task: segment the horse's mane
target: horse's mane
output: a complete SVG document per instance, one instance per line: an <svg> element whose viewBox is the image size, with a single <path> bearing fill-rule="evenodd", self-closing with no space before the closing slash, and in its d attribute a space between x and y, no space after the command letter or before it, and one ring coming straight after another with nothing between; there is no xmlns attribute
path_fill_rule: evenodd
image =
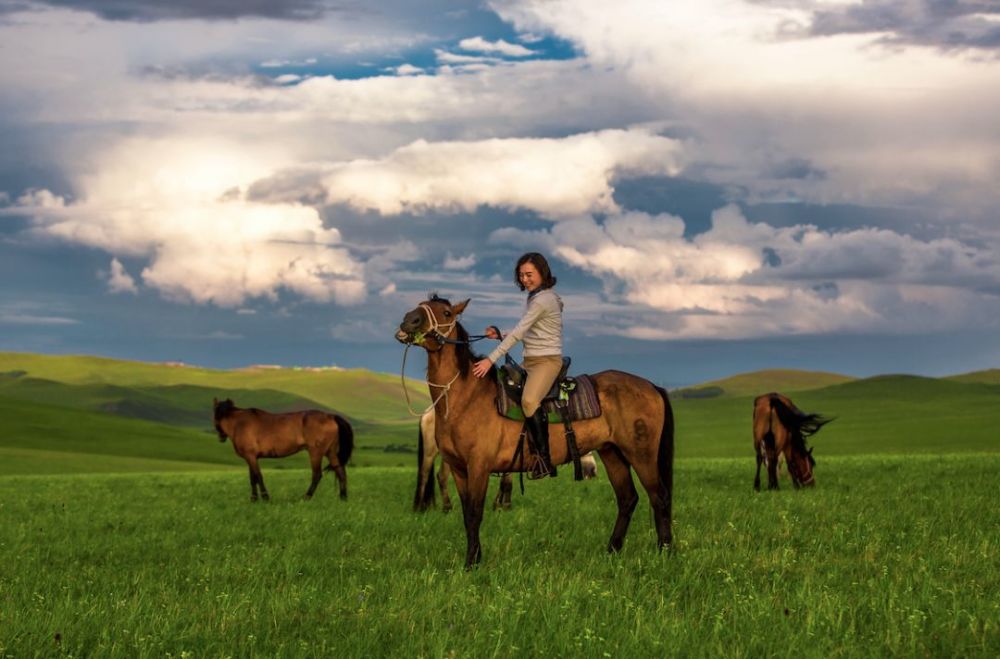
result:
<svg viewBox="0 0 1000 659"><path fill-rule="evenodd" d="M455 344L456 354L460 374L463 379L468 376L472 364L484 358L484 356L473 352L469 340L469 335L461 323L456 321L456 332L459 343ZM451 302L446 298L439 297L436 292L432 292L429 297L429 302L440 302L451 307ZM497 378L495 369L491 368L488 375L490 379L495 381Z"/></svg>

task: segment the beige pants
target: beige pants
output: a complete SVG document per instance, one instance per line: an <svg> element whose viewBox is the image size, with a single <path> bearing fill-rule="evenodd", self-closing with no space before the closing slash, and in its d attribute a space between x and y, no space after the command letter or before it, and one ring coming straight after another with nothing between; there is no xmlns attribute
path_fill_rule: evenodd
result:
<svg viewBox="0 0 1000 659"><path fill-rule="evenodd" d="M522 365L527 372L527 376L522 395L522 408L526 416L532 416L540 405L542 400L549 391L558 376L562 366L562 356L551 355L553 356L541 356L525 357Z"/></svg>

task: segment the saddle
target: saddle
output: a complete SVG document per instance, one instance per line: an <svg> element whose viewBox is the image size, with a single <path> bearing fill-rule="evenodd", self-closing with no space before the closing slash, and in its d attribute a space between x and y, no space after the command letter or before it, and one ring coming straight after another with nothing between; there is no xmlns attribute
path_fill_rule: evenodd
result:
<svg viewBox="0 0 1000 659"><path fill-rule="evenodd" d="M575 479L582 480L582 471L579 452L575 442L575 433L572 428L572 421L594 418L601 415L600 403L591 378L587 374L574 377L566 375L572 359L563 356L561 369L550 390L543 399L541 404L549 423L562 423L566 432L568 453L574 463ZM524 421L525 417L521 405L521 399L527 374L525 370L506 354L503 366L498 366L497 409L500 415L516 421Z"/></svg>

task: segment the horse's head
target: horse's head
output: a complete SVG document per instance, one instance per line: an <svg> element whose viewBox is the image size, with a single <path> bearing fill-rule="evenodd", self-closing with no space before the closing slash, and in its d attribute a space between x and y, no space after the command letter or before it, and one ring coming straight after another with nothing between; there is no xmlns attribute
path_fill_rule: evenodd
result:
<svg viewBox="0 0 1000 659"><path fill-rule="evenodd" d="M457 334L457 324L458 318L468 305L469 299L454 305L447 300L433 294L428 300L406 313L395 336L400 343L420 345L430 352L434 352L443 349L445 338L454 338Z"/></svg>
<svg viewBox="0 0 1000 659"><path fill-rule="evenodd" d="M807 448L804 439L800 442L794 442L790 458L788 462L789 473L797 487L810 487L815 485L815 480L813 472L813 468L815 461L812 455L812 448Z"/></svg>
<svg viewBox="0 0 1000 659"><path fill-rule="evenodd" d="M229 437L222 428L221 422L237 408L231 399L220 401L214 398L213 401L213 409L214 425L219 437L219 442L223 442Z"/></svg>

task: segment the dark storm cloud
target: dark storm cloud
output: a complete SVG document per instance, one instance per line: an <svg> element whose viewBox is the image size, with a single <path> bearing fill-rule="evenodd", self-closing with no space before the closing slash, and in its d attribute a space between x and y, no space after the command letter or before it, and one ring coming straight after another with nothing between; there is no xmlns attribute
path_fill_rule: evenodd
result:
<svg viewBox="0 0 1000 659"><path fill-rule="evenodd" d="M162 20L193 19L223 20L256 17L289 20L311 20L319 18L329 12L365 12L364 4L355 2L332 2L328 0L98 0L38 0L32 3L21 0L0 0L0 13L9 13L35 7L46 6L86 11L110 21L152 22Z"/></svg>
<svg viewBox="0 0 1000 659"><path fill-rule="evenodd" d="M866 0L860 4L820 10L813 13L809 34L814 36L882 32L890 33L883 41L892 44L910 44L934 46L944 49L995 49L1000 47L1000 24L990 18L1000 17L1000 3L995 0L914 0L910 2L895 0Z"/></svg>

